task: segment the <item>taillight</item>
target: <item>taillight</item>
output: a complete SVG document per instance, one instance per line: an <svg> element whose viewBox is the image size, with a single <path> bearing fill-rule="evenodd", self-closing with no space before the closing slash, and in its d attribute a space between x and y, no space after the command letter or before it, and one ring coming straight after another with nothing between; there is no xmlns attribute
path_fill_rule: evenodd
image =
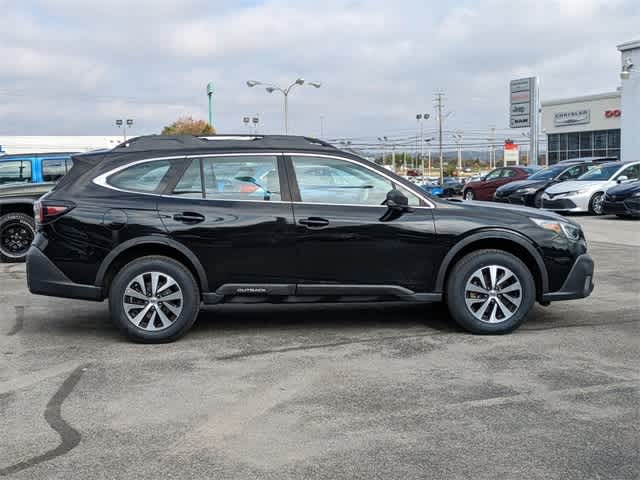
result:
<svg viewBox="0 0 640 480"><path fill-rule="evenodd" d="M57 218L70 211L74 205L70 203L60 203L36 201L34 205L34 217L37 224L44 224Z"/></svg>

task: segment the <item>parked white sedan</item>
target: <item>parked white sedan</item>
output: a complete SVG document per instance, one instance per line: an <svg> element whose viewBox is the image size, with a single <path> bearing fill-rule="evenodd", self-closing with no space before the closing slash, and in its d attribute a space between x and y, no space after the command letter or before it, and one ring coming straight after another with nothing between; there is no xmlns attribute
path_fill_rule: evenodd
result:
<svg viewBox="0 0 640 480"><path fill-rule="evenodd" d="M613 162L600 164L592 168L574 181L569 181L556 184L547 188L542 196L542 208L555 211L574 212L588 212L598 215L603 215L603 201L606 190L618 183L629 181L640 178L640 161L632 162Z"/></svg>

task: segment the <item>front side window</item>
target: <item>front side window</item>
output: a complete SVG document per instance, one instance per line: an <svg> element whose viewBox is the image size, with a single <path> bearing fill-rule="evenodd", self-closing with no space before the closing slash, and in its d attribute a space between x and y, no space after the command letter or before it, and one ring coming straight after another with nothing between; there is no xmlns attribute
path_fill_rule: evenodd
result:
<svg viewBox="0 0 640 480"><path fill-rule="evenodd" d="M489 181L498 179L501 175L502 169L496 169L491 172L485 177L485 181Z"/></svg>
<svg viewBox="0 0 640 480"><path fill-rule="evenodd" d="M632 165L626 168L617 175L616 177L625 176L629 179L638 179L640 176L640 164L635 164L637 165Z"/></svg>
<svg viewBox="0 0 640 480"><path fill-rule="evenodd" d="M302 202L311 203L378 206L383 204L389 191L395 188L401 191L409 200L409 205L420 206L420 199L414 194L402 185L396 185L389 179L359 164L339 159L321 157L293 156L292 159Z"/></svg>
<svg viewBox="0 0 640 480"><path fill-rule="evenodd" d="M570 168L562 174L558 179L562 181L579 177L584 171L584 170L582 165L577 165Z"/></svg>
<svg viewBox="0 0 640 480"><path fill-rule="evenodd" d="M504 178L508 178L516 176L517 174L516 170L510 169L504 169L503 168L501 177Z"/></svg>
<svg viewBox="0 0 640 480"><path fill-rule="evenodd" d="M206 157L202 159L202 166L204 178L205 195L207 199L232 200L269 201L281 201L281 189L278 172L276 156L248 156L228 156Z"/></svg>
<svg viewBox="0 0 640 480"><path fill-rule="evenodd" d="M116 188L129 191L145 193L152 193L156 191L170 168L170 162L166 160L157 160L134 165L126 168L112 175L108 179L108 184Z"/></svg>
<svg viewBox="0 0 640 480"><path fill-rule="evenodd" d="M16 160L18 161L0 161L0 184L23 182L31 182L31 161Z"/></svg>
<svg viewBox="0 0 640 480"><path fill-rule="evenodd" d="M598 165L590 168L587 172L580 176L577 180L584 181L598 181L609 180L616 172L620 168L619 165L608 165Z"/></svg>

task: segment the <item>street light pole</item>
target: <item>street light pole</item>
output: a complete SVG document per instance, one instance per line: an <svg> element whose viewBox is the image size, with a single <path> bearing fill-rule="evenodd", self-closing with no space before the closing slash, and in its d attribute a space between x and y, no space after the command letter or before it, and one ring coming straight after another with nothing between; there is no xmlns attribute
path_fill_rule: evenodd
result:
<svg viewBox="0 0 640 480"><path fill-rule="evenodd" d="M115 121L115 125L123 129L123 141L126 142L127 138L127 133L126 135L127 127L131 128L134 122L133 119L125 119L127 120L120 119L116 119Z"/></svg>
<svg viewBox="0 0 640 480"><path fill-rule="evenodd" d="M208 99L208 122L210 127L213 127L213 117L212 100L214 92L214 87L213 82L209 82L207 85L207 90L206 88Z"/></svg>
<svg viewBox="0 0 640 480"><path fill-rule="evenodd" d="M277 91L283 94L284 98L284 127L285 135L288 135L288 97L293 87L305 85L305 80L302 78L298 78L285 89L275 85L254 80L248 80L246 83L248 87L252 88L258 85L262 85L266 86L266 92L271 93ZM321 82L308 82L307 85L317 88L321 87Z"/></svg>

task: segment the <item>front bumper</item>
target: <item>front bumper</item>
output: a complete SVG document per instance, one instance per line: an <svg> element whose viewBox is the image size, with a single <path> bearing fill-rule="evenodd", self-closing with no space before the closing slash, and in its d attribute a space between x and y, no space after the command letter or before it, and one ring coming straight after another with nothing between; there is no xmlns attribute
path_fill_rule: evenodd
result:
<svg viewBox="0 0 640 480"><path fill-rule="evenodd" d="M555 211L582 212L589 212L589 206L590 196L579 195L568 197L558 197L550 198L548 194L544 194L542 197L542 208L545 209Z"/></svg>
<svg viewBox="0 0 640 480"><path fill-rule="evenodd" d="M543 302L549 302L584 298L588 296L592 293L594 286L593 281L594 263L591 257L586 253L579 256L576 260L560 290L543 294L542 299Z"/></svg>
<svg viewBox="0 0 640 480"><path fill-rule="evenodd" d="M603 203L603 212L606 214L627 215L629 216L640 217L640 199L634 198L630 198L623 201L611 201L605 195L605 199Z"/></svg>
<svg viewBox="0 0 640 480"><path fill-rule="evenodd" d="M104 298L101 288L91 285L78 284L73 282L51 262L43 252L37 247L32 245L27 253L26 260L26 267L28 287L31 293L35 294L68 298L98 301L102 301Z"/></svg>

